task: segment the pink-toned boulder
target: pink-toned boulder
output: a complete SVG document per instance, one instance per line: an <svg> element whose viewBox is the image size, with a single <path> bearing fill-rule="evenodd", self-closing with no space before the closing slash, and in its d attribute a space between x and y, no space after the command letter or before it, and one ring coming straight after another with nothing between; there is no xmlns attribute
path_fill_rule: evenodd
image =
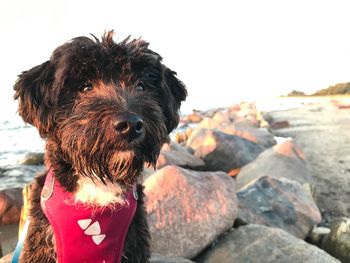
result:
<svg viewBox="0 0 350 263"><path fill-rule="evenodd" d="M146 207L148 215L148 221L152 238L151 247L153 253L157 253L169 257L180 257L190 259L194 257L214 241L218 236L232 227L237 214L237 203L234 180L225 173L221 172L200 172L188 170L175 166L166 166L151 176L144 182L146 198Z"/></svg>
<svg viewBox="0 0 350 263"><path fill-rule="evenodd" d="M168 165L176 165L181 167L190 169L195 170L203 170L203 169L205 165L203 160L193 155L184 147L177 143L173 141L169 144L166 144L162 147L160 155L157 161L156 168L159 169L164 167Z"/></svg>
<svg viewBox="0 0 350 263"><path fill-rule="evenodd" d="M175 137L175 141L180 144L185 144L188 139L191 135L193 131L193 128L191 127L189 127L184 130L176 132Z"/></svg>
<svg viewBox="0 0 350 263"><path fill-rule="evenodd" d="M255 103L250 103L244 102L240 104L239 110L234 113L236 116L234 124L245 126L252 127L259 127L258 112Z"/></svg>
<svg viewBox="0 0 350 263"><path fill-rule="evenodd" d="M203 119L198 125L195 130L203 128L208 129L217 129L223 124L218 121L212 118L209 118L207 117Z"/></svg>
<svg viewBox="0 0 350 263"><path fill-rule="evenodd" d="M224 111L220 111L216 112L214 116L211 118L215 121L221 124L226 124L233 123L235 119L235 115L230 112L226 110Z"/></svg>
<svg viewBox="0 0 350 263"><path fill-rule="evenodd" d="M218 130L231 135L235 135L263 146L266 149L271 147L276 144L274 137L271 133L269 133L267 129L263 128L258 128L254 127L244 126L236 124L233 124L229 125L221 126Z"/></svg>
<svg viewBox="0 0 350 263"><path fill-rule="evenodd" d="M260 177L266 175L278 178L284 177L298 182L306 188L311 190L313 187L313 181L307 167L304 154L298 145L292 140L288 140L271 148L266 150L262 153L252 162L241 168L240 172L236 178L237 188L239 189Z"/></svg>
<svg viewBox="0 0 350 263"><path fill-rule="evenodd" d="M254 118L252 117L239 117L235 120L234 124L247 127L257 127L255 128L259 127L260 123L254 116Z"/></svg>
<svg viewBox="0 0 350 263"><path fill-rule="evenodd" d="M263 146L251 141L245 139L239 136L226 134L217 130L201 129L196 129L188 140L186 146L194 150L194 155L204 160L207 171L223 171L228 172L234 169L242 167L255 159L259 154L265 150Z"/></svg>
<svg viewBox="0 0 350 263"><path fill-rule="evenodd" d="M11 188L9 189L1 190L0 193L0 225L10 224L19 222L21 207L23 205L22 188Z"/></svg>
<svg viewBox="0 0 350 263"><path fill-rule="evenodd" d="M267 129L254 127L254 125L248 125L231 122L221 122L214 119L208 118L204 118L198 125L194 131L194 132L202 128L209 129L215 129L224 133L238 136L245 139L261 145L265 148L269 148L276 144L274 137Z"/></svg>
<svg viewBox="0 0 350 263"><path fill-rule="evenodd" d="M203 116L201 112L200 111L192 110L194 111L190 114L182 118L182 122L187 123L199 123L203 118Z"/></svg>

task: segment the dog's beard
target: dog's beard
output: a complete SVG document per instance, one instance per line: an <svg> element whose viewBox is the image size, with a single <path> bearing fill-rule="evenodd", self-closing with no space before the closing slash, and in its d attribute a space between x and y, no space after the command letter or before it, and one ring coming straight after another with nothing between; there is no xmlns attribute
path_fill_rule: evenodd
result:
<svg viewBox="0 0 350 263"><path fill-rule="evenodd" d="M108 129L99 129L95 127L80 126L75 125L74 130L71 125L65 125L60 134L61 138L61 148L67 162L70 164L77 175L85 176L95 180L100 180L104 182L108 180L114 183L125 185L132 185L142 170L145 160L145 156L133 145L124 141L118 141L113 133L109 132Z"/></svg>
<svg viewBox="0 0 350 263"><path fill-rule="evenodd" d="M118 140L114 131L108 130L107 126L101 126L105 129L98 128L97 124L87 125L77 125L71 120L62 123L59 134L60 142L60 147L64 155L66 162L70 164L77 175L89 177L93 180L101 180L103 183L106 180L123 185L126 187L132 185L136 180L138 176L141 172L145 162L151 165L155 165L159 152L161 143L150 139L145 142L144 135L132 142L128 142L124 140Z"/></svg>
<svg viewBox="0 0 350 263"><path fill-rule="evenodd" d="M109 171L111 171L113 180L122 180L128 184L132 184L137 177L143 169L144 159L142 155L137 152L130 150L126 151L118 151L111 155L109 162Z"/></svg>
<svg viewBox="0 0 350 263"><path fill-rule="evenodd" d="M85 151L85 154L71 153L70 158L76 174L89 177L93 180L97 179L103 181L108 180L114 183L123 184L121 185L129 186L133 184L143 169L143 157L131 150L126 151L112 150L108 152L104 151L103 147L97 152L93 152Z"/></svg>

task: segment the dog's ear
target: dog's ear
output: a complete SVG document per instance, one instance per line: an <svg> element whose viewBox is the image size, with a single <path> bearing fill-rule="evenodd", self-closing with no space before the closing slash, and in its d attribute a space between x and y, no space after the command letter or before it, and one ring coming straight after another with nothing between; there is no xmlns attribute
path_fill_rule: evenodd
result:
<svg viewBox="0 0 350 263"><path fill-rule="evenodd" d="M15 92L14 99L18 99L19 106L18 109L19 114L25 122L34 125L38 130L41 137L46 138L52 129L54 124L53 117L53 108L58 96L53 90L54 67L49 61L44 63L22 73L15 84L14 87Z"/></svg>
<svg viewBox="0 0 350 263"><path fill-rule="evenodd" d="M176 76L176 72L172 71L168 67L163 66L163 89L165 93L165 97L166 99L164 105L163 103L163 108L164 114L166 118L166 123L168 134L175 128L176 128L179 122L179 110L182 101L184 101L187 95L187 91L185 86Z"/></svg>

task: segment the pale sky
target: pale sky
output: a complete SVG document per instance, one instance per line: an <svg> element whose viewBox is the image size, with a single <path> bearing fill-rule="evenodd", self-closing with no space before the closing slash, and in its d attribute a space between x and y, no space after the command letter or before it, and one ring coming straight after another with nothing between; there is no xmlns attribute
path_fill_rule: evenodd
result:
<svg viewBox="0 0 350 263"><path fill-rule="evenodd" d="M203 1L185 0L169 1L163 0L155 1L53 0L5 0L0 2L0 31L1 35L0 60L0 106L9 106L13 92L12 87L17 75L21 72L48 60L53 49L74 37L92 33L97 36L101 36L105 29L116 29L116 39L122 40L129 34L136 38L140 37L151 43L150 48L159 53L163 58L166 65L177 72L179 77L187 86L189 94L185 107L189 109L196 108L203 109L213 106L226 106L243 99L258 99L285 94L294 89L310 92L341 82L350 82L350 2L333 0L328 1L300 0L285 1L281 0Z"/></svg>

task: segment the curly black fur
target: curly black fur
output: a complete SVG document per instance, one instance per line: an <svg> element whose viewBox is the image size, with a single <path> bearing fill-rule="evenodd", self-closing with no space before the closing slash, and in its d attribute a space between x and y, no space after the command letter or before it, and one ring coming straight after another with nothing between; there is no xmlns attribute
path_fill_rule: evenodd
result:
<svg viewBox="0 0 350 263"><path fill-rule="evenodd" d="M76 190L79 176L97 175L102 182L109 180L127 190L141 176L144 163L155 165L162 145L170 140L168 134L177 126L179 119L178 111L181 103L188 94L182 82L178 80L175 73L162 64L162 57L148 48L148 43L140 39L131 40L128 38L119 43L114 42L112 30L103 36L101 41L96 38L78 37L64 44L56 49L49 60L21 74L14 87L15 97L19 102L19 113L24 121L35 126L46 141L46 166L53 170L56 178L67 191L72 192ZM40 195L46 175L46 173L36 178L31 197L31 224L21 258L22 262L55 262L56 258L54 237L52 229L40 206ZM149 234L144 209L142 187L138 187L139 194L138 209L129 230L125 246L122 262L147 262L150 256L149 245ZM126 138L117 133L113 124L120 114L135 114L143 120L143 132L136 138Z"/></svg>

